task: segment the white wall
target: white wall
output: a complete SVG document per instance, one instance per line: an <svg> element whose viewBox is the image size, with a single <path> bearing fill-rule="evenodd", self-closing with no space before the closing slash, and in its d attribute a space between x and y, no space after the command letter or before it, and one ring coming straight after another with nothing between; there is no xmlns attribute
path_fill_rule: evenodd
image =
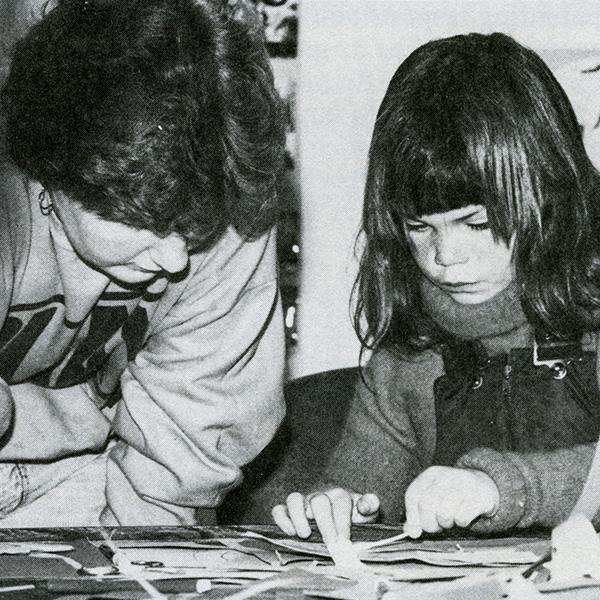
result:
<svg viewBox="0 0 600 600"><path fill-rule="evenodd" d="M375 113L390 78L398 65L414 48L431 39L459 33L502 31L549 57L552 49L584 49L600 47L600 3L596 0L583 1L517 0L513 1L467 0L302 0L299 27L298 133L303 201L302 258L301 292L298 315L299 345L291 361L291 376L357 364L358 346L349 318L348 299L357 268L351 248L359 225L366 156Z"/></svg>

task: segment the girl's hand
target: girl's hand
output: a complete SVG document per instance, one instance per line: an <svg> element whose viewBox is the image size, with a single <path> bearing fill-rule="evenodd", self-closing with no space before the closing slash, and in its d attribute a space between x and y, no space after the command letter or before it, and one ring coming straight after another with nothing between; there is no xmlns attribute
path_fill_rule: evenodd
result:
<svg viewBox="0 0 600 600"><path fill-rule="evenodd" d="M495 483L485 472L469 469L435 466L429 468L419 475L409 486L405 495L406 520L404 531L414 538L419 537L423 531L433 533L455 526L466 527L479 516L492 516L497 512L499 504L499 492Z"/></svg>
<svg viewBox="0 0 600 600"><path fill-rule="evenodd" d="M359 494L340 488L333 488L305 496L297 492L291 493L287 498L286 503L275 506L272 511L272 515L275 522L286 534L306 538L310 536L311 532L309 521L314 519L326 545L336 540L340 537L350 539L351 523L366 523L374 521L378 517L380 503L378 497L373 494Z"/></svg>

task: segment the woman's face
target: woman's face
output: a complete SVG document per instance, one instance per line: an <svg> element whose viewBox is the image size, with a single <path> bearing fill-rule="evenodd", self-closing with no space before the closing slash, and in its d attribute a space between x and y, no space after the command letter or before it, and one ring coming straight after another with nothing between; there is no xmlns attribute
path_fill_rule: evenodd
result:
<svg viewBox="0 0 600 600"><path fill-rule="evenodd" d="M507 245L500 240L495 241L490 230L485 207L481 205L470 205L465 207L446 212L427 215L405 220L405 231L413 257L425 277L461 304L477 304L490 299L507 287L515 277L514 266L512 258L514 243Z"/></svg>
<svg viewBox="0 0 600 600"><path fill-rule="evenodd" d="M160 274L174 274L184 270L187 266L189 257L186 242L179 234L172 234L162 238L147 230L139 230L123 224L105 220L86 210L60 192L52 192L52 198L54 211L70 244L82 260L112 278L122 282L134 284L148 281Z"/></svg>

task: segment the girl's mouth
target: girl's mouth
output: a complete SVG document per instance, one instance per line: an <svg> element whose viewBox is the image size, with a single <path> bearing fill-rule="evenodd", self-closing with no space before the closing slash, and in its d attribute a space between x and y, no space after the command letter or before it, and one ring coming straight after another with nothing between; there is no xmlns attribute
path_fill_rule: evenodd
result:
<svg viewBox="0 0 600 600"><path fill-rule="evenodd" d="M443 282L438 282L438 285L440 285L440 287L452 288L452 289L457 288L461 288L476 285L476 282L445 282L441 281Z"/></svg>

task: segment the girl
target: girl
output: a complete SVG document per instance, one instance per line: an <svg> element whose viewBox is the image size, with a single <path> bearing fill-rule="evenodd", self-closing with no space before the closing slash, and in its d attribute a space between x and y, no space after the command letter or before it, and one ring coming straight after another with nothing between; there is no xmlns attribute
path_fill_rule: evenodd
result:
<svg viewBox="0 0 600 600"><path fill-rule="evenodd" d="M273 226L276 213L275 187L283 148L279 108L259 22L242 0L61 0L18 42L2 98L8 156L0 178L0 407L14 405L14 418L0 445L0 527L130 524L189 524L214 521L214 508L241 477L239 468L254 457L270 439L282 416L283 339L278 296Z"/></svg>
<svg viewBox="0 0 600 600"><path fill-rule="evenodd" d="M600 247L599 179L584 150L580 130L567 97L541 58L506 35L461 35L428 43L414 51L396 70L379 110L371 145L363 217L365 244L356 285L355 325L364 348L374 350L356 392L342 439L329 466L326 490L306 497L294 492L272 511L275 521L287 534L309 535L308 518L314 517L326 540L350 533L350 524L380 517L389 522L406 521L406 530L414 536L458 525L485 531L536 524L553 525L568 513L582 488L600 428L600 399L596 381L593 335L598 297Z"/></svg>

